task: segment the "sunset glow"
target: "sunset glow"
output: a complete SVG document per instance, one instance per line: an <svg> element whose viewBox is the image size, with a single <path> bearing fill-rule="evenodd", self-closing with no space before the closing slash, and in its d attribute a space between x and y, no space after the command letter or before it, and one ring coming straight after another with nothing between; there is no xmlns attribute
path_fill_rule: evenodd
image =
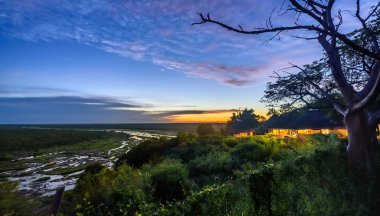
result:
<svg viewBox="0 0 380 216"><path fill-rule="evenodd" d="M166 119L172 122L194 123L202 122L203 123L209 122L220 123L225 123L230 117L232 113L232 111L230 112L211 113L195 114L188 114L174 115L167 117L165 117Z"/></svg>
<svg viewBox="0 0 380 216"><path fill-rule="evenodd" d="M229 120L231 116L234 111L223 111L219 112L215 112L196 114L186 114L172 115L164 117L163 118L168 121L176 123L208 123L212 122L213 123L225 123ZM267 117L265 111L265 109L258 109L260 110L255 110L255 113L264 117L265 118Z"/></svg>
<svg viewBox="0 0 380 216"><path fill-rule="evenodd" d="M199 19L197 12L204 11L212 11L214 18L224 18L226 14L230 14L228 22L240 25L247 28L253 24L248 20L255 20L256 26L265 26L265 16L273 9L274 1L227 1L117 1L111 4L106 1L66 1L57 3L50 0L39 1L3 1L0 17L0 56L5 57L0 59L0 123L141 123L164 122L226 122L232 113L226 110L252 108L260 115L265 115L265 104L260 102L272 71L290 66L288 62L300 65L316 60L321 50L317 43L304 43L301 50L298 40L284 34L281 41L274 40L264 46L261 39L235 34L212 25L190 25ZM255 14L248 8L255 8ZM284 15L284 25L288 24Z"/></svg>

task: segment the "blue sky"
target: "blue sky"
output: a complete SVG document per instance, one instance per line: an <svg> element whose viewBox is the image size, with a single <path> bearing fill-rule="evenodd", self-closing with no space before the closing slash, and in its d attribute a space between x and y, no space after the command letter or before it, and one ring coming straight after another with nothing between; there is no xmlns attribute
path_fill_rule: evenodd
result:
<svg viewBox="0 0 380 216"><path fill-rule="evenodd" d="M289 62L302 65L317 59L322 55L320 46L315 42L296 39L290 34L283 34L280 40L273 40L269 44L263 42L272 35L264 35L255 37L233 33L211 25L201 25L191 26L192 22L198 21L197 12L210 12L212 16L232 25L241 25L247 28L265 25L265 19L274 7L283 1L268 1L250 0L237 2L232 0L190 1L181 0L149 1L145 0L127 1L84 0L80 1L36 0L0 0L0 123L116 123L161 122L173 121L178 115L188 115L224 113L235 109L247 107L254 108L261 114L265 114L265 105L259 102L272 71L287 67ZM292 22L294 15L290 14L283 16L274 16L273 22L283 25ZM352 29L355 24L350 22L350 18L347 14L348 25L343 28ZM353 7L340 0L339 5L346 8ZM296 32L302 35L309 34L304 32ZM367 1L364 6L370 5Z"/></svg>

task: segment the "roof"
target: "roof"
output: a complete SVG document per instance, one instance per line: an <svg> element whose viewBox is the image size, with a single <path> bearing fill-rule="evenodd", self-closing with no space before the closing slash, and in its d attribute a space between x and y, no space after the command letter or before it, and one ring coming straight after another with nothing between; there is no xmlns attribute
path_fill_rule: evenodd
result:
<svg viewBox="0 0 380 216"><path fill-rule="evenodd" d="M328 111L324 110L297 110L278 116L273 116L266 121L263 126L267 128L273 128L296 129L313 129L334 128L344 128L345 126L342 118L338 117L332 117L328 115Z"/></svg>
<svg viewBox="0 0 380 216"><path fill-rule="evenodd" d="M236 121L238 122L234 122L234 124L233 124L229 127L228 128L229 132L233 134L237 134L245 132L255 131L255 129L253 127L242 121Z"/></svg>

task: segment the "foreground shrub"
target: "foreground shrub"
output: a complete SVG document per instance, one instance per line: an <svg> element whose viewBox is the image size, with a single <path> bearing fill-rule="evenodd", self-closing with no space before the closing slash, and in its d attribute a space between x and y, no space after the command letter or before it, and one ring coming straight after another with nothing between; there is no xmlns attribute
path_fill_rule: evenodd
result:
<svg viewBox="0 0 380 216"><path fill-rule="evenodd" d="M145 168L150 170L150 177L151 183L153 190L153 197L158 201L162 202L174 200L183 200L186 196L186 195L190 188L190 182L188 178L188 172L184 165L178 161L174 160L166 160L153 167Z"/></svg>
<svg viewBox="0 0 380 216"><path fill-rule="evenodd" d="M227 178L232 176L232 171L234 167L233 161L228 153L215 153L206 156L198 157L193 160L189 161L188 165L191 178L195 179L198 184L202 185L209 184L215 182L221 181L225 181Z"/></svg>
<svg viewBox="0 0 380 216"><path fill-rule="evenodd" d="M80 215L128 215L132 216L137 214L141 210L140 208L147 200L147 192L149 189L146 178L139 170L135 170L125 165L120 165L117 170L101 169L99 173L85 172L78 181L76 188L70 193L65 196L65 202L63 203L63 207L67 215L71 215L75 214Z"/></svg>
<svg viewBox="0 0 380 216"><path fill-rule="evenodd" d="M213 185L207 186L203 188L198 192L191 195L186 201L183 206L183 215L189 215L187 216L198 215L211 215L215 216L236 215L254 215L251 206L252 203L247 193L247 189L245 184L240 181L230 182L219 185Z"/></svg>
<svg viewBox="0 0 380 216"><path fill-rule="evenodd" d="M235 147L231 153L231 157L235 158L236 160L242 164L248 162L263 162L267 160L270 154L270 151L266 149L263 145L257 144L244 143L240 143Z"/></svg>
<svg viewBox="0 0 380 216"><path fill-rule="evenodd" d="M201 124L197 127L196 131L199 136L204 136L213 134L215 131L212 125L213 124Z"/></svg>
<svg viewBox="0 0 380 216"><path fill-rule="evenodd" d="M0 215L27 215L27 207L26 207L24 198L17 193L16 188L18 182L4 182L0 183Z"/></svg>
<svg viewBox="0 0 380 216"><path fill-rule="evenodd" d="M234 147L239 143L237 139L233 137L226 137L224 141L226 145L230 147Z"/></svg>
<svg viewBox="0 0 380 216"><path fill-rule="evenodd" d="M116 161L115 166L116 167L120 166L121 164L126 163L131 166L136 168L140 167L145 163L149 162L153 157L158 155L168 149L177 145L178 145L177 139L173 139L169 140L164 137L162 137L158 139L149 139L141 143L133 148L127 153L123 155Z"/></svg>
<svg viewBox="0 0 380 216"><path fill-rule="evenodd" d="M147 195L149 188L147 181L145 177L139 170L135 170L130 167L124 165L118 168L118 174L113 183L112 189L109 195L109 212L118 212L118 214L134 216L141 211L141 207L148 199Z"/></svg>
<svg viewBox="0 0 380 216"><path fill-rule="evenodd" d="M202 137L184 133L171 140L153 140L144 144L142 149L149 150L154 149L148 158L144 160L142 168L130 167L124 163L113 170L103 169L96 166L85 172L74 190L76 210L66 215L77 213L84 215L245 215L274 215L289 216L298 215L313 216L334 215L338 216L353 215L375 215L379 200L370 197L377 195L377 185L369 185L364 177L358 179L359 184L355 184L346 163L345 147L335 136L306 136L301 139L277 139L270 136L256 136L246 139L230 139L237 144L233 147L225 145L228 138L222 137L222 142L216 133Z"/></svg>

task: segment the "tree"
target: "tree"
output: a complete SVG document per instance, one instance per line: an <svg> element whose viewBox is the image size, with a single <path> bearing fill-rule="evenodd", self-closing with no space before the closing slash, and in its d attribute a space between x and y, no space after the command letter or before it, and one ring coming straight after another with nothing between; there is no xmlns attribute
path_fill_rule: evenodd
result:
<svg viewBox="0 0 380 216"><path fill-rule="evenodd" d="M246 108L242 111L238 111L237 113L233 113L230 119L227 123L226 125L226 129L228 133L234 133L259 128L260 124L259 120L263 118L262 116L256 115L253 109L248 109Z"/></svg>
<svg viewBox="0 0 380 216"><path fill-rule="evenodd" d="M198 124L196 131L199 136L204 136L209 135L214 133L215 131L212 125L210 124L200 124L199 126Z"/></svg>
<svg viewBox="0 0 380 216"><path fill-rule="evenodd" d="M304 102L306 97L326 100L343 116L348 133L348 141L347 152L351 166L359 166L368 162L375 144L377 144L376 133L376 126L380 121L380 110L369 110L370 106L375 104L380 92L380 70L379 25L380 15L379 11L380 3L372 7L366 16L362 16L360 0L356 0L356 10L353 15L360 24L362 28L349 34L341 32L340 27L343 22L342 10L335 10L338 14L333 14L335 0L322 1L312 0L290 0L286 8L284 13L293 13L298 14L293 26L274 26L270 16L267 22L267 27L250 30L245 30L242 26L234 27L213 19L208 15L199 14L201 21L193 24L212 23L232 31L243 34L257 35L269 33L275 33L274 37L278 36L283 32L302 30L313 33L313 37L295 37L308 40L317 40L322 47L326 57L324 61L302 67L292 65L292 69L297 69L301 72L292 76L285 80L280 77L279 82L288 82L287 92L289 97L298 98ZM351 66L356 66L352 70L368 78L362 80L361 86L351 82L348 76ZM332 82L327 83L323 82L320 70L328 70ZM313 91L308 91L308 87L302 88L306 84L313 87Z"/></svg>

